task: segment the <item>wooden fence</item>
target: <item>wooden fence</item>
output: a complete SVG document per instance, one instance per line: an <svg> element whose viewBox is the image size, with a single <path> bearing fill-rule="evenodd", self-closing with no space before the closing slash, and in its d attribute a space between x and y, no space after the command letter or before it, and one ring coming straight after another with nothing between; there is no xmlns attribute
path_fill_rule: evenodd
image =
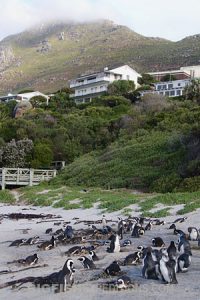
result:
<svg viewBox="0 0 200 300"><path fill-rule="evenodd" d="M48 181L56 176L56 170L45 170L35 169L15 168L0 168L0 185L2 190L4 190L7 185L18 186L24 186L28 185L30 186L37 185L41 182L44 181Z"/></svg>

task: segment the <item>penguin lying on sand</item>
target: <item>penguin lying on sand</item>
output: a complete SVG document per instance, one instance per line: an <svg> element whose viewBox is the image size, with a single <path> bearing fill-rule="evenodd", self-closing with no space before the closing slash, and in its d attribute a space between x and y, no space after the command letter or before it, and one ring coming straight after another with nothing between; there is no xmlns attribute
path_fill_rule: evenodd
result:
<svg viewBox="0 0 200 300"><path fill-rule="evenodd" d="M119 264L117 261L113 261L104 271L104 273L108 274L106 275L114 276L119 275L119 274L121 271Z"/></svg>
<svg viewBox="0 0 200 300"><path fill-rule="evenodd" d="M54 236L53 235L50 241L46 241L39 245L38 246L39 249L44 250L49 250L55 247L56 245Z"/></svg>
<svg viewBox="0 0 200 300"><path fill-rule="evenodd" d="M128 255L124 260L124 263L122 264L127 265L135 265L139 263L140 261L140 260L142 253L139 251L137 251L133 253Z"/></svg>
<svg viewBox="0 0 200 300"><path fill-rule="evenodd" d="M165 246L165 244L161 237L156 237L152 239L152 243L153 247L161 247Z"/></svg>
<svg viewBox="0 0 200 300"><path fill-rule="evenodd" d="M37 263L38 262L38 258L37 254L36 254L29 256L24 259L20 259L9 262L7 264L17 263L25 265L27 265L31 266Z"/></svg>
<svg viewBox="0 0 200 300"><path fill-rule="evenodd" d="M99 261L99 258L93 250L91 250L90 252L89 250L89 255L92 261Z"/></svg>
<svg viewBox="0 0 200 300"><path fill-rule="evenodd" d="M108 290L112 289L116 290L116 289L118 290L127 289L131 287L132 287L132 285L130 277L126 276L127 275L123 275L121 276L116 280L105 282L104 283L99 285L99 287L105 289L110 289Z"/></svg>

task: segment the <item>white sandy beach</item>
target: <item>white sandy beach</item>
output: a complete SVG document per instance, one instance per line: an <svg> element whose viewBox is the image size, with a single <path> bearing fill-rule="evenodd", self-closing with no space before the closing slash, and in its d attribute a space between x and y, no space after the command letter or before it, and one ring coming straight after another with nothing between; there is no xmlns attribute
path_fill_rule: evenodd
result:
<svg viewBox="0 0 200 300"><path fill-rule="evenodd" d="M147 280L141 277L142 265L134 266L122 266L121 269L137 283L133 289L122 291L107 291L98 287L98 283L106 279L91 280L95 274L101 273L113 260L117 259L121 260L136 249L138 245L142 245L146 246L151 245L151 239L156 236L161 236L165 242L167 246L171 240L177 241L178 237L172 234L172 230L168 230L170 223L178 217L174 215L166 218L161 218L167 222L164 226L154 226L152 231L147 231L144 236L138 239L132 239L132 245L126 248L126 252L121 252L117 254L110 254L106 252L107 246L100 247L96 251L101 260L96 263L97 270L84 270L77 257L72 257L76 271L75 274L75 283L72 288L65 293L55 294L52 288L36 288L32 283L24 284L19 288L13 289L9 287L0 290L0 300L11 298L18 300L25 299L70 299L74 300L113 299L135 299L142 300L146 299L150 300L161 299L165 300L174 299L191 299L196 300L200 298L200 248L193 251L192 262L189 271L183 274L177 274L178 285L165 285L161 281ZM38 223L38 219L27 220L25 219L16 221L4 218L1 222L0 227L0 271L9 269L14 270L21 269L16 265L7 265L7 262L16 259L20 259L37 252L39 259L38 265L47 264L49 265L43 268L35 269L9 274L0 274L0 284L12 280L29 276L36 276L47 275L62 268L67 258L61 254L72 246L59 246L54 249L47 251L40 251L35 245L16 247L8 247L11 241L16 239L32 237L36 235L45 240L51 239L49 235L45 234L45 230L50 227L53 227L54 231L62 227L53 225L54 221L47 223ZM83 227L83 223L74 226L75 218L82 220L96 220L102 218L102 212L96 208L88 209L65 210L48 207L12 206L0 204L0 214L7 214L12 212L33 213L48 213L62 216L63 221L71 221L71 225L76 229ZM185 222L177 225L177 228L186 231L189 226L194 226L200 229L200 209L195 212L187 214L188 218ZM119 211L114 213L106 213L106 218L116 220L120 213ZM133 211L131 215L135 216L139 213ZM30 229L25 235L23 229ZM192 245L196 246L198 242L191 242ZM125 238L131 237L126 234ZM27 207L29 210L22 210ZM175 208L171 210L175 212Z"/></svg>

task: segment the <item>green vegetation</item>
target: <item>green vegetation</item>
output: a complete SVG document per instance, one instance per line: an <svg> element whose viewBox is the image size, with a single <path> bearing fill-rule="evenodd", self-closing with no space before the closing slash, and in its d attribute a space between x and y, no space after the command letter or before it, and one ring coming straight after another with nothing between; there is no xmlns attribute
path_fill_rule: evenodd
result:
<svg viewBox="0 0 200 300"><path fill-rule="evenodd" d="M5 203L14 204L15 202L14 196L7 190L0 190L0 201L1 203Z"/></svg>

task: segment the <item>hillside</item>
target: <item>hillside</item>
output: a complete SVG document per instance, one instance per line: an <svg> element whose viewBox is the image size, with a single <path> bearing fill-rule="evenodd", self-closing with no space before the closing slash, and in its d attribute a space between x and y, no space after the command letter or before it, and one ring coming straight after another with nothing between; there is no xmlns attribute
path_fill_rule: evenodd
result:
<svg viewBox="0 0 200 300"><path fill-rule="evenodd" d="M198 54L200 47L200 40L199 36L189 37L179 42L173 42L159 38L155 38L145 37L124 26L114 24L113 22L106 20L93 23L59 23L44 25L35 28L6 38L0 42L0 77L1 81L0 94L17 91L23 88L31 88L47 92L52 92L62 87L67 84L68 80L81 73L98 70L106 66L122 64L126 63L141 72L166 69L167 68L176 68L183 65L197 64L199 60Z"/></svg>

